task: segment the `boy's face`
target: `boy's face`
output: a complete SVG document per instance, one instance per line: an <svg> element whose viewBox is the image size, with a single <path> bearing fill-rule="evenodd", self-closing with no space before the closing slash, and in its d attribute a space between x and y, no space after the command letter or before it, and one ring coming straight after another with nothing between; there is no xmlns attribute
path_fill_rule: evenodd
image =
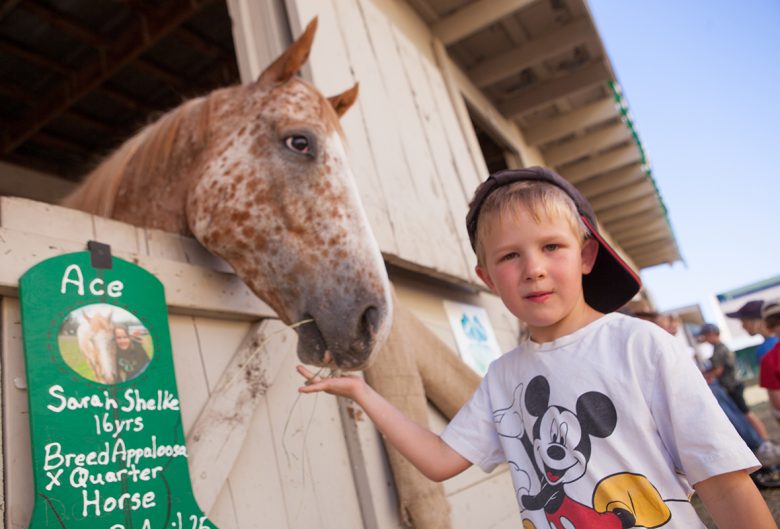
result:
<svg viewBox="0 0 780 529"><path fill-rule="evenodd" d="M519 207L514 213L501 215L493 213L479 221L491 223L483 241L484 261L482 266L477 266L476 272L491 290L498 295L509 310L527 325L532 338L538 342L550 341L575 331L593 319L597 313L585 303L582 287L582 275L591 272L598 249L598 242L589 239L583 246L565 218L544 218L538 224L524 207Z"/></svg>

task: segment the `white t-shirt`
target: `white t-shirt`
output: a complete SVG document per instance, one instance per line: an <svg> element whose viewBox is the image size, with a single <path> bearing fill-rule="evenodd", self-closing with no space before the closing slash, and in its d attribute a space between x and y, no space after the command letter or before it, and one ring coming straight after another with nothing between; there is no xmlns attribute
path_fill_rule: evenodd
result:
<svg viewBox="0 0 780 529"><path fill-rule="evenodd" d="M688 353L665 331L651 323L612 312L569 335L543 345L528 341L493 362L477 391L441 434L444 441L468 460L487 471L508 461L522 517L533 522L536 528L621 528L633 515L637 526L675 528L704 527L688 500L692 484L729 471L759 468L757 460L729 423Z"/></svg>

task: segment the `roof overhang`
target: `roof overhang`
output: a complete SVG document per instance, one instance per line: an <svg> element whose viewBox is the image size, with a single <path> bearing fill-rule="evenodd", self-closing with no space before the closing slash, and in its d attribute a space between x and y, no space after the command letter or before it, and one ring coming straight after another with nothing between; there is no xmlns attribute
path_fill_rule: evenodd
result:
<svg viewBox="0 0 780 529"><path fill-rule="evenodd" d="M601 226L638 269L681 260L681 256L664 203L654 180L647 155L588 7L584 0L469 0L408 0L409 4L426 20L449 57L465 75L472 91L466 98L485 100L501 115L492 122L510 122L520 128L525 145L538 150L541 159L577 186L592 202Z"/></svg>

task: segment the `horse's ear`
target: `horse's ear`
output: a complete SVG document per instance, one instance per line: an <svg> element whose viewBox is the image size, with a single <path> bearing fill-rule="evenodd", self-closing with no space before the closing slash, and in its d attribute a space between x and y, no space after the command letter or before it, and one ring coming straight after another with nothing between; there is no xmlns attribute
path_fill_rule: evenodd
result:
<svg viewBox="0 0 780 529"><path fill-rule="evenodd" d="M340 94L328 98L333 108L339 117L343 116L355 102L358 96L359 88L359 83L355 83L353 87Z"/></svg>
<svg viewBox="0 0 780 529"><path fill-rule="evenodd" d="M259 86L264 87L271 86L275 84L285 82L295 75L308 58L313 40L317 27L317 16L308 24L303 34L293 43L269 66L260 74L257 82Z"/></svg>

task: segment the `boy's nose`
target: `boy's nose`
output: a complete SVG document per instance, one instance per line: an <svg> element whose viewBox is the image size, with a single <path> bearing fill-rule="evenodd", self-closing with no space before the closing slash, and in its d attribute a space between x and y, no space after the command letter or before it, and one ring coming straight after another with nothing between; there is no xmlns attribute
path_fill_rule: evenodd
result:
<svg viewBox="0 0 780 529"><path fill-rule="evenodd" d="M536 280L544 277L545 273L544 268L541 262L538 258L528 258L526 265L525 275L527 280Z"/></svg>

